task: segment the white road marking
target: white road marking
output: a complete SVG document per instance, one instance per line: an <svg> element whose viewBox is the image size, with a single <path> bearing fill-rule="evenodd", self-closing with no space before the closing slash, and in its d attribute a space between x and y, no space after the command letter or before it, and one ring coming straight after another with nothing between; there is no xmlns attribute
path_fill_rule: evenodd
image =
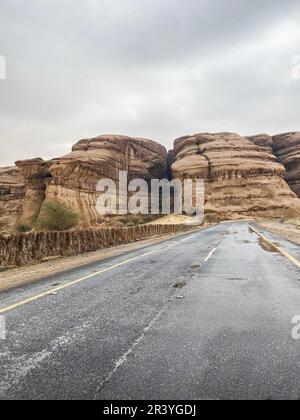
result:
<svg viewBox="0 0 300 420"><path fill-rule="evenodd" d="M215 252L217 248L214 248L208 255L204 260L204 262L206 262L212 257Z"/></svg>
<svg viewBox="0 0 300 420"><path fill-rule="evenodd" d="M278 246L270 240L267 238L256 229L250 225L248 225L251 230L259 236L262 240L270 245L277 251L282 255L285 257L297 267L300 268L300 261L295 258L282 248Z"/></svg>
<svg viewBox="0 0 300 420"><path fill-rule="evenodd" d="M96 393L93 399L95 400L96 399L98 394L106 383L110 380L120 367L126 362L128 357L134 350L145 337L146 334L159 319L162 315L163 309L161 309L148 325L148 326L144 328L140 336L135 340L131 346L115 363L115 365L113 369L109 374L101 383L96 389Z"/></svg>
<svg viewBox="0 0 300 420"><path fill-rule="evenodd" d="M161 309L155 317L154 317L146 328L144 328L140 336L136 339L128 350L115 362L115 366L114 367L108 375L101 383L96 389L96 393L93 399L96 399L99 393L106 383L109 382L114 375L122 365L126 362L128 357L145 337L145 335L159 319L161 316L164 309ZM217 248L214 248L208 255L205 259L204 261L207 262L212 256L213 255ZM183 296L178 296L175 298L180 299L178 298L183 298ZM186 239L179 242L183 242L186 240L191 238Z"/></svg>
<svg viewBox="0 0 300 420"><path fill-rule="evenodd" d="M60 286L53 288L42 293L37 295L35 295L21 301L15 303L7 307L0 309L0 314L2 314L32 302L34 302L45 297L53 295L53 294L78 284L96 277L101 274L122 266L129 263L137 260L138 259L153 253L160 249L153 249L150 251L145 253L113 265L96 272L90 274L86 276L76 280L68 282Z"/></svg>

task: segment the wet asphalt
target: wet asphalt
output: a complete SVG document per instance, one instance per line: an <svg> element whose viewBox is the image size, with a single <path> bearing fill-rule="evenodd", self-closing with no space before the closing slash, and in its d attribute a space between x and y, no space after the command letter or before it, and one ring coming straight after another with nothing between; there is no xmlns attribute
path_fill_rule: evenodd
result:
<svg viewBox="0 0 300 420"><path fill-rule="evenodd" d="M262 244L257 235L251 232L246 221L219 225L204 231L197 231L55 276L0 295L0 310L49 290L92 275L92 277L3 313L6 324L6 339L0 341L0 399L128 399L170 399L174 400L233 399L300 399L300 341L292 337L292 318L300 314L300 271L287 259ZM299 247L266 232L279 244L297 258L299 254Z"/></svg>

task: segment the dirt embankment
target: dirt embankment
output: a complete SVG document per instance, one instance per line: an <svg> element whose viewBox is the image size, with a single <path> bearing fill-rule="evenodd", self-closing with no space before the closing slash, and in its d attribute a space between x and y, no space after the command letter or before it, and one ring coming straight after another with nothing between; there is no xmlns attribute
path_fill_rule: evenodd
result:
<svg viewBox="0 0 300 420"><path fill-rule="evenodd" d="M46 258L57 257L63 257L82 254L113 246L137 241L155 236L188 231L196 228L196 225L145 225L126 228L87 229L59 232L34 232L27 234L23 234L11 235L7 237L0 236L0 267L16 266L20 266L32 263L36 261L42 261Z"/></svg>
<svg viewBox="0 0 300 420"><path fill-rule="evenodd" d="M40 262L36 261L29 265L15 268L0 270L0 293L10 289L22 286L39 280L54 275L94 263L98 262L130 252L176 237L180 237L186 234L185 232L180 232L176 233L172 233L156 236L142 240L120 245L113 246L109 248L86 253L75 256L45 259L44 262ZM205 229L210 226L204 226L196 229L199 230Z"/></svg>

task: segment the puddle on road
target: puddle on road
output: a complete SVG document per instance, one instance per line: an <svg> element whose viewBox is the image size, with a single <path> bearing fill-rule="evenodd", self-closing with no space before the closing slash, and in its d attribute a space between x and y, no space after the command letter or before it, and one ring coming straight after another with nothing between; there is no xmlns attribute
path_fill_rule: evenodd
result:
<svg viewBox="0 0 300 420"><path fill-rule="evenodd" d="M263 249L268 252L277 253L278 253L278 250L272 245L266 242L261 238L260 237L258 242L262 249Z"/></svg>
<svg viewBox="0 0 300 420"><path fill-rule="evenodd" d="M236 231L227 231L229 232L225 232L221 235L224 236L229 235L227 236L232 235L237 235L240 233Z"/></svg>
<svg viewBox="0 0 300 420"><path fill-rule="evenodd" d="M175 283L173 287L178 289L182 289L183 287L187 286L187 285L186 281L180 281L182 282L177 282L176 285Z"/></svg>

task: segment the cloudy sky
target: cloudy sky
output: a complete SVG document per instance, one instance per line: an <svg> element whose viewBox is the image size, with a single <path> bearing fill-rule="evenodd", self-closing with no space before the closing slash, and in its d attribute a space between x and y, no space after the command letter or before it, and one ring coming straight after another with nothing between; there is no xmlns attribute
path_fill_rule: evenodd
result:
<svg viewBox="0 0 300 420"><path fill-rule="evenodd" d="M295 0L27 0L1 0L0 17L0 76L3 71L3 56L6 61L6 80L0 80L0 165L8 165L19 159L36 157L51 158L65 154L78 139L106 133L112 133L146 137L159 141L170 148L174 139L180 136L200 132L231 131L246 135L262 132L274 133L300 130L300 70L297 66L298 58L300 64L300 2Z"/></svg>

